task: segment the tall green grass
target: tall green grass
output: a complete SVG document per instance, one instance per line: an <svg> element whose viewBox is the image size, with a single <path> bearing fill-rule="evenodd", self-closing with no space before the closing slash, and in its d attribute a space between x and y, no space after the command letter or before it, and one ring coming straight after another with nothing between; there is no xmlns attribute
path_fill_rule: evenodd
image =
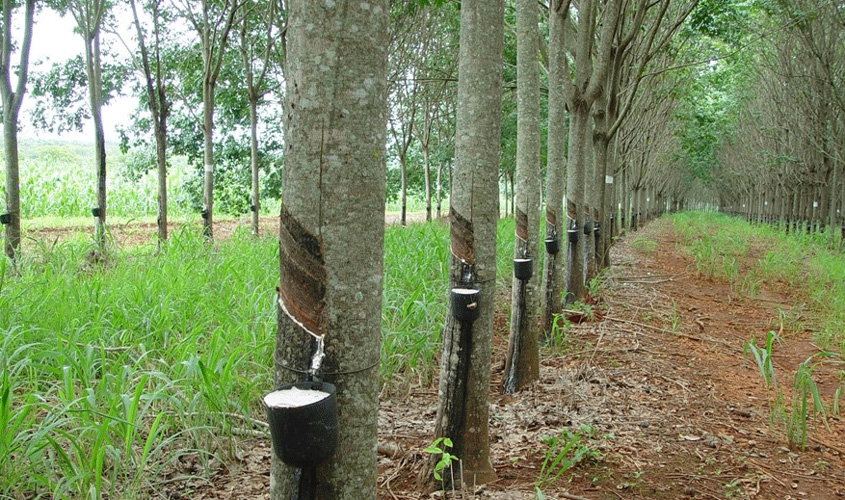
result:
<svg viewBox="0 0 845 500"><path fill-rule="evenodd" d="M254 239L243 226L229 239L210 247L196 228L188 227L176 232L159 253L153 245L111 250L104 256L97 252L87 233L63 242L39 240L21 257L14 270L7 259L0 259L0 498L150 498L167 474L179 474L180 456L209 467L213 456L224 462L237 448L242 435L262 435L260 398L271 385L276 318L275 289L278 279L278 242L271 238ZM431 384L437 373L436 359L447 306L448 227L441 223L389 227L386 234L381 368L382 382L389 388ZM513 241L513 221L500 222L500 280L511 273L509 246Z"/></svg>
<svg viewBox="0 0 845 500"><path fill-rule="evenodd" d="M743 220L715 213L689 212L673 215L674 227L679 237L681 247L693 257L699 273L713 278L729 280L738 292L751 295L764 283L784 282L798 294L797 298L806 304L813 314L809 327L813 329L816 341L825 349L835 350L845 355L845 255L829 248L827 239L823 235L799 233L786 233L770 226L749 224Z"/></svg>
<svg viewBox="0 0 845 500"><path fill-rule="evenodd" d="M143 491L156 488L157 475L181 454L228 456L235 444L233 437L239 430L255 431L251 416L258 414L260 393L270 385L275 324L274 287L278 280L276 244L269 239L256 243L244 230L215 250L208 247L199 234L185 230L154 256L150 248L112 251L104 264L93 262L91 244L84 238L57 244L43 243L37 253L25 254L14 277L7 265L0 297L0 449L0 497L25 498L119 498L144 497Z"/></svg>

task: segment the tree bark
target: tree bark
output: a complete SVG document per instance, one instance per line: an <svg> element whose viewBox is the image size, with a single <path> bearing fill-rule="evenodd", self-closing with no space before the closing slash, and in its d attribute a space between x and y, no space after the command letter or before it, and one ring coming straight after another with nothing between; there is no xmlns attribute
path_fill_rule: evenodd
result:
<svg viewBox="0 0 845 500"><path fill-rule="evenodd" d="M90 1L71 2L68 7L74 18L84 43L84 62L88 87L90 111L93 122L95 138L94 144L95 150L95 169L97 205L95 209L95 240L101 251L105 245L105 229L107 210L106 171L106 157L104 131L102 120L102 73L100 39L103 18L109 5L103 0L92 0Z"/></svg>
<svg viewBox="0 0 845 500"><path fill-rule="evenodd" d="M217 82L222 66L230 32L234 25L236 16L243 5L242 0L225 0L218 5L205 0L200 1L200 12L194 12L194 4L185 0L180 10L193 26L199 36L201 48L203 75L201 87L203 106L202 130L203 134L203 206L202 210L203 226L203 235L209 240L213 240L214 198L214 152L213 148L214 114Z"/></svg>
<svg viewBox="0 0 845 500"><path fill-rule="evenodd" d="M489 392L493 314L496 292L496 231L498 215L498 170L499 164L504 5L502 0L464 0L461 5L461 25L455 158L450 211L450 288L478 288L480 296L476 304L478 317L474 322L460 321L450 314L447 318L443 336L435 436L450 438L454 446L449 452L461 459L461 468L444 472L444 487L459 486L451 484L451 479L469 485L489 483L497 477L490 460L489 434ZM432 473L436 460L433 456L420 479L424 486L434 486Z"/></svg>
<svg viewBox="0 0 845 500"><path fill-rule="evenodd" d="M587 217L585 200L586 154L586 137L588 126L590 106L585 102L581 102L570 108L569 154L567 173L567 207L568 229L577 231L575 241L569 242L569 254L567 270L566 295L564 302L567 304L583 298L586 293L585 281L586 271L585 265L586 237L582 234Z"/></svg>
<svg viewBox="0 0 845 500"><path fill-rule="evenodd" d="M159 1L151 2L152 11L150 15L152 19L155 39L156 69L154 78L149 53L137 11L135 0L130 0L134 23L136 30L141 57L138 66L144 77L145 89L147 93L148 107L152 117L154 133L156 143L157 199L158 214L157 221L157 233L159 245L168 238L167 191L167 119L169 115L169 105L166 94L160 57L161 43L159 32L161 18Z"/></svg>
<svg viewBox="0 0 845 500"><path fill-rule="evenodd" d="M541 295L542 299L541 312L541 323L544 334L548 339L551 332L555 315L561 312L561 294L563 287L563 267L565 258L566 236L563 220L563 194L566 165L565 143L567 134L565 115L566 98L563 88L567 72L565 48L563 42L564 24L568 18L568 12L557 1L550 4L549 77L547 161L545 192L545 240L557 242L558 253L552 254L547 250L545 254Z"/></svg>
<svg viewBox="0 0 845 500"><path fill-rule="evenodd" d="M539 351L537 275L532 271L538 260L540 181L539 69L538 58L539 49L538 6L535 0L517 0L517 14L517 132L515 226L514 259L530 259L532 272L527 278L515 275L513 279L510 334L503 386L505 393L513 393L525 387L539 378Z"/></svg>
<svg viewBox="0 0 845 500"><path fill-rule="evenodd" d="M213 137L216 78L211 80L206 77L203 81L202 87L203 103L203 123L202 127L204 148L203 153L203 205L202 209L203 229L203 235L209 240L213 240L213 215L214 193L214 160Z"/></svg>
<svg viewBox="0 0 845 500"><path fill-rule="evenodd" d="M586 296L586 261L587 239L583 234L586 220L589 216L587 201L585 197L587 165L587 137L590 121L590 110L604 83L609 69L611 51L622 2L611 0L604 4L600 24L597 18L598 4L592 0L584 0L580 5L577 33L571 51L574 64L571 80L566 86L570 114L569 153L567 176L567 214L569 225L582 233L570 246L567 274L566 302L581 300ZM598 27L602 28L596 37L596 31Z"/></svg>
<svg viewBox="0 0 845 500"><path fill-rule="evenodd" d="M246 79L245 83L247 98L249 106L250 136L251 207L250 205L252 233L255 237L259 235L260 196L259 171L258 114L258 105L266 90L264 84L266 74L271 62L275 36L273 32L276 2L272 0L265 8L259 8L254 11L263 22L260 28L266 28L263 32L262 41L264 45L260 71L256 72L254 66L256 58L254 52L254 37L250 31L251 24L249 14L242 21L239 33L239 46Z"/></svg>
<svg viewBox="0 0 845 500"><path fill-rule="evenodd" d="M316 498L338 500L375 499L377 480L376 463L379 341L381 325L385 184L385 133L387 118L387 43L389 4L387 0L356 1L336 0L333 6L310 0L291 0L289 6L286 73L286 150L282 197L280 243L280 303L275 360L276 386L302 379L298 371L306 370L315 345L312 335L325 335L326 348L322 379L337 386L339 442L334 456L316 468ZM297 494L296 470L274 457L271 472L271 499L288 500Z"/></svg>
<svg viewBox="0 0 845 500"><path fill-rule="evenodd" d="M259 236L260 193L259 178L259 156L258 133L258 122L257 99L253 99L251 95L249 104L250 112L250 150L251 206L250 205L252 233L255 236Z"/></svg>
<svg viewBox="0 0 845 500"><path fill-rule="evenodd" d="M443 165L441 161L437 163L435 191L436 205L436 218L440 219L442 215L442 175Z"/></svg>
<svg viewBox="0 0 845 500"><path fill-rule="evenodd" d="M95 222L95 240L101 251L105 246L105 239L107 208L106 163L106 155L104 129L102 118L102 70L100 40L101 22L103 14L104 4L98 0L91 5L86 3L84 15L86 20L81 32L85 42L85 63L89 94L89 101L94 131L96 194L97 200Z"/></svg>
<svg viewBox="0 0 845 500"><path fill-rule="evenodd" d="M5 178L5 196L6 212L10 217L10 221L5 227L5 238L4 247L6 255L15 260L20 249L21 230L19 159L17 134L19 113L26 90L29 67L29 54L31 46L34 20L35 0L26 0L24 18L24 37L20 47L20 57L17 72L17 83L13 90L11 82L12 31L12 13L14 9L12 0L3 0L3 18L2 51L0 58L0 89L3 107L3 130L6 173Z"/></svg>

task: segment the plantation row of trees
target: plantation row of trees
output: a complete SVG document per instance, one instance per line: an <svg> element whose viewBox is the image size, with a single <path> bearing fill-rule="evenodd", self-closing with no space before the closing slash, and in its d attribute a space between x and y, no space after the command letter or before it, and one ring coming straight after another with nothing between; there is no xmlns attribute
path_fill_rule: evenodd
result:
<svg viewBox="0 0 845 500"><path fill-rule="evenodd" d="M724 209L758 219L777 219L783 222L802 223L812 222L816 227L837 226L842 222L845 164L845 10L835 2L797 1L767 2L760 18L759 43L751 50L736 58L735 64L745 65L745 69L733 78L745 81L727 81L725 86L746 88L739 100L735 91L720 100L735 117L718 153L718 168L713 173L719 194L719 203ZM841 231L827 231L834 238L841 238Z"/></svg>
<svg viewBox="0 0 845 500"><path fill-rule="evenodd" d="M836 126L841 126L841 105L816 118L807 114L822 102L841 102L837 82L841 75L839 8L814 0L800 4L760 0L752 3L704 2L686 25L680 25L697 2L683 2L621 6L613 42L601 43L603 32L583 34L597 60L590 82L583 72L577 85L550 84L558 72L554 60L575 65L577 24L573 22L567 50L552 29L565 4L543 5L537 37L540 68L540 169L558 186L567 185L567 224L587 225L576 216L583 203L577 183L555 176L567 159L546 146L550 133L568 156L568 139L585 136L583 107L596 99L589 127L599 127L584 154L574 147L573 164L598 162L606 172L589 180L594 189L604 193L603 182L615 182L615 200L636 215L645 203L695 198L724 206L757 205L764 195L747 193L761 187L736 188L757 176L747 171L749 162L770 172L773 163L790 172L777 177L787 180L801 162L807 187L832 177L837 165ZM145 151L159 178L159 237L167 238L167 163L172 155L187 155L198 177L180 188L192 191L209 233L215 212L215 180L225 190L232 184L245 185L236 201L224 200L226 212L252 210L255 232L262 199L259 177L278 193L283 147L279 103L284 100L283 77L287 10L284 2L120 2L69 1L61 2L8 3L3 71L8 76L4 112L12 135L29 78L37 107L32 121L42 128L60 131L78 129L90 119L94 124L98 221L104 224L107 212L101 108L120 92L138 96L139 105L133 126L123 132L123 146ZM458 3L403 1L391 4L388 78L390 101L387 195L405 207L409 191L425 199L428 217L440 215L453 168L458 29ZM751 88L768 82L785 96L773 109L783 112L793 105L831 138L813 149L828 163L816 170L809 152L781 152L772 145L735 155L728 144L757 145L738 136L741 109L746 123L764 123L751 117L751 98L769 94ZM30 75L27 53L33 30L12 31L13 25L31 26L40 10L51 8L72 17L84 43L81 56ZM511 199L505 210L514 213L516 174L516 3L508 2L505 12L504 80L500 180ZM6 138L8 246L17 249L20 211L12 136ZM766 67L783 68L776 58L791 58L793 69L779 80L763 74ZM562 98L569 114L548 120ZM768 127L760 136L782 137L777 128ZM797 182L771 181L772 201L778 186ZM815 196L828 215L834 204ZM791 134L810 133L811 127L795 127ZM811 86L795 84L809 78L816 82ZM637 91L644 80L649 92ZM602 237L598 253L608 246ZM749 203L738 202L746 192ZM568 177L581 169L568 169Z"/></svg>
<svg viewBox="0 0 845 500"><path fill-rule="evenodd" d="M49 127L77 126L89 115L95 124L97 241L102 242L106 220L106 159L100 109L124 82L135 82L141 109L125 146L156 148L159 242L167 239L167 168L169 155L186 154L201 174L203 230L210 240L219 171L238 168L249 157L254 232L259 208L258 170L267 159L283 155L278 338L275 359L277 385L298 379L321 339L325 339L328 379L338 386L342 451L319 471L326 478L320 498L372 498L375 490L376 365L381 297L383 226L388 164L395 164L404 223L407 194L416 178L430 218L440 213L445 190L449 190L451 314L445 323L435 434L450 439L453 453L464 460L454 480L478 485L496 478L489 459L488 400L495 288L496 229L501 185L512 194L511 211L516 221L511 335L503 390L514 393L538 378L538 341L565 303L585 299L588 283L609 265L610 236L654 212L705 205L724 208L770 197L760 179L784 170L771 189L799 184L790 194L797 205L820 179L834 183L825 190L831 223L840 204L842 109L823 100L841 98L841 8L821 0L808 0L803 8L781 0L550 0L547 4L529 0L398 1L391 2L203 0L114 4L99 0L69 0L50 6L73 15L85 44L83 56L38 76L33 93L43 101L35 120ZM7 252L14 257L20 238L20 201L17 197L16 113L27 82L27 50L37 3L29 0L24 9L17 92L4 92L7 175ZM770 106L779 93L801 104L806 120L782 132L772 128L784 106ZM274 460L272 486L274 498L289 498L297 487L292 469ZM4 76L11 80L13 1L4 3ZM131 65L111 56L110 36L128 49ZM454 310L455 297L476 295L465 316ZM120 18L131 19L132 36L121 35ZM760 156L777 158L762 176ZM812 93L795 82L816 77ZM78 107L80 89L87 89L87 107Z"/></svg>
<svg viewBox="0 0 845 500"><path fill-rule="evenodd" d="M489 460L488 396L495 283L489 272L495 257L495 236L490 219L497 217L496 193L502 177L513 191L512 212L515 218L514 276L509 350L502 390L513 393L537 379L539 333L549 330L563 303L585 299L587 283L609 264L610 235L626 220L635 229L640 219L656 212L696 205L726 208L724 145L732 140L747 100L754 95L748 58L762 46L763 34L780 30L776 15L785 5L771 2L667 1L552 1L547 5L522 0L511 3L462 1L460 8L458 74L454 157L450 201L450 268L451 310L443 334L435 438L448 438L450 453L462 458L461 469L442 473L447 488L455 482L481 484L496 477ZM431 129L450 135L449 127L437 127L438 120L448 118L452 108L439 101L456 71L442 61L453 33L447 21L434 30L432 20L457 8L452 2L435 11L413 2L400 14L404 21L392 29L389 141L401 169L400 199L405 200L410 160L418 147L427 200L431 200L430 171L441 172L438 151L432 154ZM545 242L541 248L538 234L540 199L545 198ZM420 479L429 486L440 459L433 457ZM546 267L541 275L530 270L543 250ZM499 45L507 26L513 27L510 43ZM463 297L476 297L468 306L473 312L462 313ZM543 322L537 322L537 295L541 295ZM546 196L539 194L545 165ZM511 150L515 161L501 162ZM723 106L727 98L737 107Z"/></svg>

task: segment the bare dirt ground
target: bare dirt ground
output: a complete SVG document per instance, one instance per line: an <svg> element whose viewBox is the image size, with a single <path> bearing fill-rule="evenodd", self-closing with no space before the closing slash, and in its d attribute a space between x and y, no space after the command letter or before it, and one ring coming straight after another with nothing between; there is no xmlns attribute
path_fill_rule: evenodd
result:
<svg viewBox="0 0 845 500"><path fill-rule="evenodd" d="M775 347L773 359L778 381L785 392L787 412L791 406L792 374L800 363L818 351L810 331L784 328L779 318L801 319L811 315L782 283L763 289L754 298L737 296L728 283L697 277L691 258L680 253L669 221L659 220L618 241L612 252L613 265L605 289L594 300L594 317L571 327L568 344L558 351L543 351L540 382L516 396L502 396L500 390L508 320L504 300L496 316L490 414L493 465L499 477L496 482L450 496L458 498L535 499L535 487L547 448L542 437L559 435L562 428L577 429L582 423L591 426L595 433L582 441L596 453L541 488L545 498L598 499L830 499L845 498L845 424L837 417L828 418L829 429L818 420L809 421L809 437L804 451L789 445L782 419L770 419L774 393L766 388L751 355L742 356L744 345L753 337L762 345L769 330L780 331L782 342ZM437 388L431 385L388 397L381 402L379 422L379 500L442 498L443 493L424 494L416 490L416 478L426 456L422 450L432 442ZM269 499L269 438L246 438L240 441L235 462L218 468L206 479L196 475L195 465L183 463L182 478L167 482L159 488L160 499ZM821 367L815 377L828 404L839 382L834 371ZM657 251L638 251L629 244L634 237L656 240Z"/></svg>

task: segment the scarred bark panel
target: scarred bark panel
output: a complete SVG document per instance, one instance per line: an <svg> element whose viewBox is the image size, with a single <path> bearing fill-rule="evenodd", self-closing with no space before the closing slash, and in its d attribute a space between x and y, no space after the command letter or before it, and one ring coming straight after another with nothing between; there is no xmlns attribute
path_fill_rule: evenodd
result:
<svg viewBox="0 0 845 500"><path fill-rule="evenodd" d="M475 259L473 248L473 243L474 239L472 222L462 215L452 206L450 209L450 233L451 251L459 260L469 265L473 264Z"/></svg>
<svg viewBox="0 0 845 500"><path fill-rule="evenodd" d="M281 209L280 253L281 257L281 280L280 289L281 299L286 311L313 333L320 335L326 331L325 303L326 283L326 270L320 240L301 225L291 214L283 202Z"/></svg>

